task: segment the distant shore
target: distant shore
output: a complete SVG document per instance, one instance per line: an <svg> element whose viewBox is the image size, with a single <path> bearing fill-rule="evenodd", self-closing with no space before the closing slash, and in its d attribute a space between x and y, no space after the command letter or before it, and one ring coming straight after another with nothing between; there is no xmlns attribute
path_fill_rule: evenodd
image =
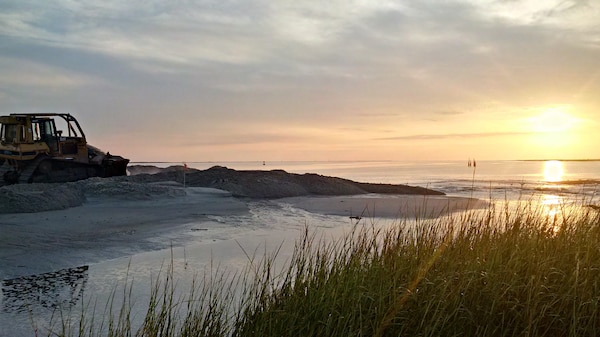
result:
<svg viewBox="0 0 600 337"><path fill-rule="evenodd" d="M600 159L524 159L520 160L516 160L516 161L529 162L539 162L552 161L571 162L596 162L600 161Z"/></svg>

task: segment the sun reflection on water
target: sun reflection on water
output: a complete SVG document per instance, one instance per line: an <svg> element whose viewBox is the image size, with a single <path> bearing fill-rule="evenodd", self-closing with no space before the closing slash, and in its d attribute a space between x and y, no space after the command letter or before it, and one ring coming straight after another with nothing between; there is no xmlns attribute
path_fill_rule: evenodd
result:
<svg viewBox="0 0 600 337"><path fill-rule="evenodd" d="M556 195L548 194L542 196L541 203L542 209L549 222L547 224L548 228L553 234L557 234L561 229L561 225L565 219L564 219L566 208L565 200L562 196Z"/></svg>
<svg viewBox="0 0 600 337"><path fill-rule="evenodd" d="M542 197L541 204L543 205L545 213L549 216L551 217L555 217L559 211L562 204L562 199L560 196L556 195L543 195Z"/></svg>

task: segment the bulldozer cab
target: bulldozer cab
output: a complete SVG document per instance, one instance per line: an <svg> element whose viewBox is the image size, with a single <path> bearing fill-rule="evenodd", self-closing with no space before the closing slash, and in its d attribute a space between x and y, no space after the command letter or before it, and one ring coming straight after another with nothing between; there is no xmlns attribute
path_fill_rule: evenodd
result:
<svg viewBox="0 0 600 337"><path fill-rule="evenodd" d="M53 119L45 118L35 118L37 119L32 119L31 124L33 140L35 142L41 142L46 143L48 147L51 154L55 155L60 153L60 148L59 143L60 139L60 135L57 131L55 123Z"/></svg>
<svg viewBox="0 0 600 337"><path fill-rule="evenodd" d="M86 162L88 156L85 136L78 123L71 115L65 114L60 114L56 116L37 116L31 119L31 124L32 138L33 142L41 142L47 145L51 155L61 157L72 159L82 162ZM60 118L51 118L53 117L62 117Z"/></svg>
<svg viewBox="0 0 600 337"><path fill-rule="evenodd" d="M45 153L52 157L56 157L83 162L87 162L88 155L85 136L76 119L69 114L12 114L9 116L0 117L1 128L0 131L0 140L2 143L2 148L9 148L11 153L15 155L20 154L20 157L27 157L31 155L36 155L40 153ZM63 135L63 129L67 131Z"/></svg>

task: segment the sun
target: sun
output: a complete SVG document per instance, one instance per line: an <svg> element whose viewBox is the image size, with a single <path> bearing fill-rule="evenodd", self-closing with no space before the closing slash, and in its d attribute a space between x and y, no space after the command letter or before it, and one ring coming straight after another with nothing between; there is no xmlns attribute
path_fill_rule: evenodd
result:
<svg viewBox="0 0 600 337"><path fill-rule="evenodd" d="M546 110L541 114L537 116L531 118L532 127L535 132L542 132L546 133L551 132L553 133L558 132L563 132L571 129L578 124L580 120L572 115L566 112L560 108L551 108Z"/></svg>

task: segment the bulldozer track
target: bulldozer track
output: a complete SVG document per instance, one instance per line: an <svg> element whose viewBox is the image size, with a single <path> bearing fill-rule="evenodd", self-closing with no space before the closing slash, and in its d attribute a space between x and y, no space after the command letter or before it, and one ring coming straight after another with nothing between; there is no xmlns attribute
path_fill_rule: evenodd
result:
<svg viewBox="0 0 600 337"><path fill-rule="evenodd" d="M6 161L1 165L0 166L0 181L3 181L4 174L10 170L11 168L11 166Z"/></svg>
<svg viewBox="0 0 600 337"><path fill-rule="evenodd" d="M46 159L47 159L47 157L42 155L37 157L30 163L27 166L21 173L19 177L19 183L28 183L39 164L41 162Z"/></svg>

